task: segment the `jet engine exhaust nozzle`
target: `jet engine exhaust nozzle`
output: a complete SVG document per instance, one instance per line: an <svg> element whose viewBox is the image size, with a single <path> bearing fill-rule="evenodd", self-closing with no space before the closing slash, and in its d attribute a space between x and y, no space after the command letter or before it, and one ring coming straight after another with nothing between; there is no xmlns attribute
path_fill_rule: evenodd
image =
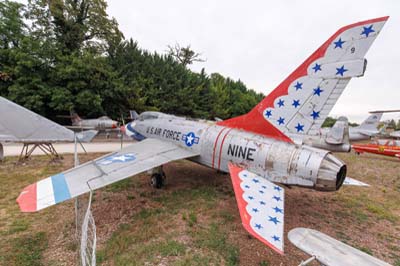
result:
<svg viewBox="0 0 400 266"><path fill-rule="evenodd" d="M335 191L339 189L342 185L346 176L347 171L347 167L344 162L343 162L331 154L327 154L322 161L318 172L315 187L316 190L325 191Z"/></svg>

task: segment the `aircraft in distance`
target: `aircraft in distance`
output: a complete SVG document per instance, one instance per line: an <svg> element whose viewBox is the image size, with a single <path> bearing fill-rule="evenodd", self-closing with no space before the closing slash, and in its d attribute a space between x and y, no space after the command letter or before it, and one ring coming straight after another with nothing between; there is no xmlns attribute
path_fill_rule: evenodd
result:
<svg viewBox="0 0 400 266"><path fill-rule="evenodd" d="M119 129L119 125L118 121L113 120L107 116L103 116L98 118L90 119L82 119L75 111L71 110L70 113L70 117L72 122L72 126L65 126L72 129L89 130L97 130L101 131L114 130Z"/></svg>
<svg viewBox="0 0 400 266"><path fill-rule="evenodd" d="M367 153L371 153L388 156L396 157L400 159L400 140L386 139L377 139L379 140L375 140L371 143L367 144L354 144L352 145L352 149L357 153L355 154Z"/></svg>
<svg viewBox="0 0 400 266"><path fill-rule="evenodd" d="M312 261L318 261L321 265L330 266L353 266L357 265L368 266L391 266L391 265L372 256L339 241L327 235L315 230L306 228L293 228L288 234L288 238L291 243L306 253L311 255L311 258L301 263L299 266L311 265Z"/></svg>
<svg viewBox="0 0 400 266"><path fill-rule="evenodd" d="M360 126L354 127L350 127L349 130L349 137L350 141L367 140L381 133L381 132L382 131L378 130L378 126L383 114L383 112L380 112L376 113L372 113L366 120L362 122Z"/></svg>
<svg viewBox="0 0 400 266"><path fill-rule="evenodd" d="M383 114L383 112L379 112L381 113L374 113L370 115L367 119L362 122L360 126L353 127L349 127L348 130L348 140L350 141L367 140L381 133L381 130L378 130L378 126L380 121ZM320 135L323 136L327 136L329 133L334 127L332 129L328 128L321 128L320 131ZM350 148L350 143L347 147L345 148ZM330 150L333 151L337 151L335 150ZM351 150L347 150L347 152L349 151Z"/></svg>
<svg viewBox="0 0 400 266"><path fill-rule="evenodd" d="M145 171L152 170L151 180L154 187L162 187L165 175L161 166L174 160L187 159L221 171L230 173L243 225L252 235L279 253L283 255L284 189L275 183L300 186L322 191L337 191L342 185L346 176L346 164L327 151L295 144L288 134L292 132L307 134L317 129L321 124L341 92L352 77L358 77L364 73L366 61L364 56L389 17L382 17L349 25L340 29L321 46L275 89L247 114L223 121L194 120L156 112L144 112L135 120L127 124L125 128L126 134L140 141L122 149L45 179L24 188L17 199L22 212L34 212Z"/></svg>
<svg viewBox="0 0 400 266"><path fill-rule="evenodd" d="M53 159L59 158L59 156L52 144L56 142L75 142L75 133L68 129L33 112L17 104L2 97L0 97L0 161L4 156L2 143L6 142L23 143L24 145L20 157L20 161L23 160L28 159L35 149L38 148ZM90 142L97 133L97 131L91 130L89 131L85 131L76 135L79 142Z"/></svg>

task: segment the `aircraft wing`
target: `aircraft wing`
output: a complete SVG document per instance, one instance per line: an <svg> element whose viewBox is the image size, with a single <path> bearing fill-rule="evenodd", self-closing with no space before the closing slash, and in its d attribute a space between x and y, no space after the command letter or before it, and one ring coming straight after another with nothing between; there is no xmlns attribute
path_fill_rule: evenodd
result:
<svg viewBox="0 0 400 266"><path fill-rule="evenodd" d="M74 133L70 130L31 111L21 106L2 97L0 97L0 141L9 142L7 141L18 142L49 142L70 141L74 141Z"/></svg>
<svg viewBox="0 0 400 266"><path fill-rule="evenodd" d="M244 169L237 165L230 163L229 168L242 223L245 228L249 233L274 250L280 254L283 254L284 196L284 189L261 177L249 171Z"/></svg>
<svg viewBox="0 0 400 266"><path fill-rule="evenodd" d="M63 172L44 179L34 184L29 185L22 191L17 199L19 205L22 212L34 212L50 206L78 196L85 193L105 186L172 161L197 156L197 154L179 147L172 143L154 139L147 139L126 147L119 151L108 154L104 156Z"/></svg>

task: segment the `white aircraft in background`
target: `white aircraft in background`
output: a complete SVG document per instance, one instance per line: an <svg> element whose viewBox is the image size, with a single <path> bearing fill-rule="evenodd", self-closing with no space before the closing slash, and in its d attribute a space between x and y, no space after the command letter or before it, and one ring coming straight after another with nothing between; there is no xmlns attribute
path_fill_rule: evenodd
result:
<svg viewBox="0 0 400 266"><path fill-rule="evenodd" d="M17 201L22 212L34 212L145 171L153 170L152 182L155 187L162 187L164 175L162 165L175 160L187 159L221 171L230 173L243 226L255 237L277 252L283 255L284 189L276 184L296 185L322 191L337 191L342 185L346 176L346 164L327 151L295 144L288 135L291 133L307 135L317 131L350 79L364 75L366 63L365 55L389 17L384 17L356 23L341 28L307 59L274 90L247 114L223 121L209 121L188 119L156 112L145 112L125 127L126 134L140 141L115 152L42 180L26 187L18 197Z"/></svg>
<svg viewBox="0 0 400 266"><path fill-rule="evenodd" d="M381 133L381 132L382 131L378 130L378 126L382 117L383 113L384 112L380 112L378 113L374 113L370 115L367 119L362 122L360 126L353 127L349 127L348 130L348 137L349 141L369 140L370 138L375 136ZM320 134L322 137L328 135L332 129L330 128L321 128L320 130Z"/></svg>

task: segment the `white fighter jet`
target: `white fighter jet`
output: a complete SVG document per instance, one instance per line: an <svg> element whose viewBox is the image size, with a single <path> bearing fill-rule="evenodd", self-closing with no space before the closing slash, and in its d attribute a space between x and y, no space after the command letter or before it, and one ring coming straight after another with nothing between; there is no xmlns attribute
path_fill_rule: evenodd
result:
<svg viewBox="0 0 400 266"><path fill-rule="evenodd" d="M162 165L175 160L186 159L221 171L230 173L243 225L251 234L277 252L283 255L284 189L276 184L295 185L323 191L336 191L341 187L346 176L346 164L327 151L295 144L289 136L290 133L305 134L318 130L339 96L352 77L363 76L366 64L365 54L383 27L389 17L382 17L349 25L340 29L307 59L274 90L247 114L227 120L217 122L188 119L156 112L145 112L125 127L126 134L140 141L115 152L42 180L25 188L16 200L23 212L34 212L145 171L153 169L152 182L155 187L162 187L164 175Z"/></svg>

